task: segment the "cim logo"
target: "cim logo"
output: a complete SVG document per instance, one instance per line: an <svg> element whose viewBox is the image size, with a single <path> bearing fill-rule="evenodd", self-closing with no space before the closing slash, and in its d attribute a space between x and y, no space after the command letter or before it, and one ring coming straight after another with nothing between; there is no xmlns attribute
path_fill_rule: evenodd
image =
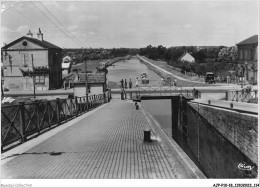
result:
<svg viewBox="0 0 260 188"><path fill-rule="evenodd" d="M239 163L238 168L242 170L247 170L251 171L254 167L254 166L247 165L243 163Z"/></svg>

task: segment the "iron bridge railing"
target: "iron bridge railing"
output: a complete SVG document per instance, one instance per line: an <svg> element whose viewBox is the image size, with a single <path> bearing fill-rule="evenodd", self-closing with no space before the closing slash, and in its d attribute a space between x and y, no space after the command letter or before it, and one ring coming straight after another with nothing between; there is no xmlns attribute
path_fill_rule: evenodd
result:
<svg viewBox="0 0 260 188"><path fill-rule="evenodd" d="M243 102L254 103L258 103L258 90L251 91L248 89L243 90L245 89L238 91L231 91L231 100L234 101L239 102L237 101Z"/></svg>
<svg viewBox="0 0 260 188"><path fill-rule="evenodd" d="M129 97L130 99L135 98L139 98L142 96L140 95L159 96L167 96L179 93L187 97L192 98L201 98L201 93L199 90L195 89L187 90L189 89L183 89L183 87L175 85L175 83L170 80L164 80L160 81L156 80L152 80L147 84L139 84L138 89L138 90L133 92L131 91L126 92L125 94L129 93ZM124 97L127 98L127 96Z"/></svg>
<svg viewBox="0 0 260 188"><path fill-rule="evenodd" d="M54 127L58 126L101 105L110 101L111 99L111 90L107 91L102 94L80 97L76 97L72 99L61 99L57 98L56 100L48 101L37 101L30 103L19 102L19 104L13 105L2 106L1 111L1 151L4 151L20 144L26 141L32 137L39 135Z"/></svg>

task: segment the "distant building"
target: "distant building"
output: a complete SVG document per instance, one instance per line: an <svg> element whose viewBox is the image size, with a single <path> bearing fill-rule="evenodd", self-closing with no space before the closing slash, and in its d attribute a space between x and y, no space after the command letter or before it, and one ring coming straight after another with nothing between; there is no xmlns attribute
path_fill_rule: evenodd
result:
<svg viewBox="0 0 260 188"><path fill-rule="evenodd" d="M107 83L106 73L104 72L94 72L92 73L87 73L87 78L88 88L89 94L100 94L104 93L107 89ZM74 96L83 97L81 96L86 96L86 73L79 73L78 76L78 81L76 78L76 80L72 82L74 87Z"/></svg>
<svg viewBox="0 0 260 188"><path fill-rule="evenodd" d="M70 56L65 56L64 58L63 56L62 63L62 76L65 76L69 74L71 70L69 69L71 69L72 59Z"/></svg>
<svg viewBox="0 0 260 188"><path fill-rule="evenodd" d="M181 61L186 61L192 63L196 62L195 61L195 58L192 56L186 51L177 59Z"/></svg>
<svg viewBox="0 0 260 188"><path fill-rule="evenodd" d="M44 40L43 39L43 34L39 28L39 32L37 35L37 39L33 38L33 34L29 31L26 36L21 37L14 41L1 48L2 52L3 70L4 68L3 74L4 86L10 90L33 90L32 63L34 63L35 73L35 83L36 89L41 90L56 89L61 87L62 81L61 57L61 53L62 49L59 47Z"/></svg>
<svg viewBox="0 0 260 188"><path fill-rule="evenodd" d="M247 81L249 81L249 83L258 83L258 77L257 79L258 69L258 35L255 35L248 38L237 44L239 56L239 65L241 68L242 73L244 73L244 76Z"/></svg>

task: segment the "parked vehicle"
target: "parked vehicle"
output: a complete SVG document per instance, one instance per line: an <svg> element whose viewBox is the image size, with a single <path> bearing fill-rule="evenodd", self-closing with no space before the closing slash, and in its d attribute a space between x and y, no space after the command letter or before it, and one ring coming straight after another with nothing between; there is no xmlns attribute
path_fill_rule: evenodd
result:
<svg viewBox="0 0 260 188"><path fill-rule="evenodd" d="M215 79L215 74L211 72L208 72L206 73L205 82L211 84L216 82Z"/></svg>

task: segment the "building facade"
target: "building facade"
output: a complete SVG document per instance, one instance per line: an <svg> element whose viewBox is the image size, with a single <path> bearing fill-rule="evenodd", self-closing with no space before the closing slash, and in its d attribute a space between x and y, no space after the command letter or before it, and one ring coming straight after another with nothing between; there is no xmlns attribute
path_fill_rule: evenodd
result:
<svg viewBox="0 0 260 188"><path fill-rule="evenodd" d="M190 63L194 63L195 62L195 58L186 51L186 52L183 53L182 56L179 57L180 62L181 61L185 61Z"/></svg>
<svg viewBox="0 0 260 188"><path fill-rule="evenodd" d="M258 35L254 35L254 36L248 38L237 44L239 56L239 66L241 70L241 73L246 80L247 81L251 84L257 84L258 82L258 76L257 78L258 70Z"/></svg>
<svg viewBox="0 0 260 188"><path fill-rule="evenodd" d="M37 35L37 39L33 38L33 34L29 31L29 33L25 36L21 37L14 41L6 45L1 49L2 57L3 80L4 84L4 88L11 90L33 90L33 76L35 79L35 86L37 90L42 90L57 89L61 87L62 81L61 53L62 49L59 47L44 40L43 39L43 35L40 29Z"/></svg>

